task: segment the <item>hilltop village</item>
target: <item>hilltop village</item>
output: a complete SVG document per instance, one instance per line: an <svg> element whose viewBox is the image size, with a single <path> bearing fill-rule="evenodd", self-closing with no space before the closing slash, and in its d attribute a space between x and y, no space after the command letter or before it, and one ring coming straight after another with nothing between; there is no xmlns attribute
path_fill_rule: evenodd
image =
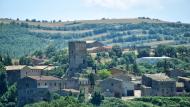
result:
<svg viewBox="0 0 190 107"><path fill-rule="evenodd" d="M136 98L140 98L146 96L162 96L169 97L181 95L188 93L190 90L190 71L186 70L178 69L169 69L163 65L163 70L168 72L154 72L139 73L137 68L134 64L132 71L128 65L125 66L127 68L110 66L109 69L104 69L100 72L96 65L89 67L89 62L88 60L89 54L92 56L101 52L108 53L115 48L111 46L106 46L102 43L97 41L72 41L68 43L68 54L69 66L65 73L60 77L53 75L47 75L53 70L59 67L51 64L46 65L44 64L37 63L37 60L34 65L11 65L5 66L7 77L8 82L11 86L11 84L17 83L18 105L23 106L26 104L42 101L47 101L51 99L51 93L56 93L61 96L72 96L79 97L83 92L83 101L88 101L92 98L92 94L97 90L103 97L112 97L119 98L123 100L127 100ZM161 61L165 62L164 65L166 65L167 60L172 58L164 56L156 57L149 57L140 57L135 60L135 63L145 62L149 64L155 64ZM122 53L126 53L130 51L130 49L115 50L117 52L121 51ZM138 49L150 48L151 52L149 53L156 51L150 47L135 47Z"/></svg>

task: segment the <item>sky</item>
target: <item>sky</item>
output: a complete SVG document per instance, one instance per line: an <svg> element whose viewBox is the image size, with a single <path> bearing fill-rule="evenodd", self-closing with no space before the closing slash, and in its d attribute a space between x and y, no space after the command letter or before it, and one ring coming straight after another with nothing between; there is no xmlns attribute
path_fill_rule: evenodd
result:
<svg viewBox="0 0 190 107"><path fill-rule="evenodd" d="M10 18L14 19L18 18L24 20L27 18L29 19L46 20L61 20L65 21L80 20L88 20L106 18L114 19L125 18L129 18L146 17L155 18L167 21L171 21L173 22L180 21L186 23L190 23L190 0L0 0L0 18Z"/></svg>

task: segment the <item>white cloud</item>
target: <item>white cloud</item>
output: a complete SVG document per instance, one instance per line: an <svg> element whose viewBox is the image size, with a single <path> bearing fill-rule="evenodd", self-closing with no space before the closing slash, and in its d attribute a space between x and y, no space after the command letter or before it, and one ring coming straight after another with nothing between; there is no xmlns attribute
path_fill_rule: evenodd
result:
<svg viewBox="0 0 190 107"><path fill-rule="evenodd" d="M151 8L158 9L162 8L161 3L161 1L163 1L163 2L167 0L82 0L87 6L99 6L109 8L116 9L120 9L125 10L127 9L139 7L144 8L149 8L147 9Z"/></svg>

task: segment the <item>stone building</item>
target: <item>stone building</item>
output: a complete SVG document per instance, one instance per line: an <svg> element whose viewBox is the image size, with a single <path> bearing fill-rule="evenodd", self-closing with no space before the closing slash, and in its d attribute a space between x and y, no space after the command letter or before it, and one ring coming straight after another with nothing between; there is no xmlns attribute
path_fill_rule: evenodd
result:
<svg viewBox="0 0 190 107"><path fill-rule="evenodd" d="M28 76L19 80L17 85L18 93L18 100L19 106L21 106L27 103L31 103L33 102L45 100L49 100L50 98L50 92L53 92L60 91L63 86L62 81L61 79L51 76Z"/></svg>
<svg viewBox="0 0 190 107"><path fill-rule="evenodd" d="M89 97L89 94L88 94L90 90L90 83L88 78L74 77L64 77L63 80L63 89L61 91L61 95L67 95L71 94L77 96L80 92L80 91L84 92L85 98L86 101Z"/></svg>
<svg viewBox="0 0 190 107"><path fill-rule="evenodd" d="M70 77L72 78L63 78L63 81L64 87L62 88L67 89L71 89L80 90L80 89L85 87L88 88L90 83L88 79L86 78L74 77Z"/></svg>
<svg viewBox="0 0 190 107"><path fill-rule="evenodd" d="M5 67L7 74L9 84L13 84L13 83L18 81L20 79L29 75L32 76L38 76L42 74L42 72L36 71L32 71L28 66L24 65L15 65L11 66L7 66Z"/></svg>
<svg viewBox="0 0 190 107"><path fill-rule="evenodd" d="M20 79L27 76L38 76L42 75L47 74L47 72L55 68L54 66L34 66L18 65L15 65L11 66L7 66L5 67L7 74L9 84L13 84L13 83L18 81Z"/></svg>
<svg viewBox="0 0 190 107"><path fill-rule="evenodd" d="M142 76L142 83L141 92L142 96L175 96L176 94L176 81L170 78L164 74L160 74L162 73L158 74L146 74Z"/></svg>
<svg viewBox="0 0 190 107"><path fill-rule="evenodd" d="M190 92L190 78L188 77L178 77L178 82L180 82L184 83L184 88L186 92Z"/></svg>
<svg viewBox="0 0 190 107"><path fill-rule="evenodd" d="M101 90L101 92L105 95L103 96L112 97L116 97L121 98L123 96L134 96L134 84L130 81L124 79L120 79L115 77L110 77L108 78L103 80L99 83Z"/></svg>
<svg viewBox="0 0 190 107"><path fill-rule="evenodd" d="M84 41L71 41L73 42L69 42L69 69L67 73L68 76L74 76L75 73L80 72L81 72L80 69L83 68L87 67L87 55L86 42Z"/></svg>
<svg viewBox="0 0 190 107"><path fill-rule="evenodd" d="M134 89L136 90L140 90L141 84L141 78L142 80L141 76L136 76L132 74L129 74L128 71L117 68L112 68L108 70L112 71L111 72L112 76L113 77L126 80L129 81L131 81L134 85Z"/></svg>
<svg viewBox="0 0 190 107"><path fill-rule="evenodd" d="M28 66L31 70L33 72L41 72L41 75L45 75L49 73L48 72L56 68L58 66L46 65L40 65L36 66ZM38 75L36 75L36 76L40 76ZM32 74L31 76L33 76ZM29 74L29 76L30 76L30 75ZM34 76L35 76L35 75L34 75Z"/></svg>

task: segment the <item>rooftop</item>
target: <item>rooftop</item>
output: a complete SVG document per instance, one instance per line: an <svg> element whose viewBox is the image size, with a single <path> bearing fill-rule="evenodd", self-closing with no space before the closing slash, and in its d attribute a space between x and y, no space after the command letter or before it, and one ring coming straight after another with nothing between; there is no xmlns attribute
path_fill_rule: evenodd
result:
<svg viewBox="0 0 190 107"><path fill-rule="evenodd" d="M165 75L167 74L162 73L158 73L156 74L145 74L145 76L150 78L154 80L161 81L168 81L173 80L167 76Z"/></svg>
<svg viewBox="0 0 190 107"><path fill-rule="evenodd" d="M88 44L89 43L93 43L97 41L92 40L87 40L86 43Z"/></svg>
<svg viewBox="0 0 190 107"><path fill-rule="evenodd" d="M14 65L10 66L5 66L5 68L7 71L12 70L20 70L24 68L25 67L27 66L25 65Z"/></svg>
<svg viewBox="0 0 190 107"><path fill-rule="evenodd" d="M190 81L190 77L178 77L179 79L183 79L189 81Z"/></svg>
<svg viewBox="0 0 190 107"><path fill-rule="evenodd" d="M27 66L31 69L43 70L49 66Z"/></svg>
<svg viewBox="0 0 190 107"><path fill-rule="evenodd" d="M58 78L57 77L49 76L48 76L28 76L28 77L33 79L36 80L62 80Z"/></svg>

